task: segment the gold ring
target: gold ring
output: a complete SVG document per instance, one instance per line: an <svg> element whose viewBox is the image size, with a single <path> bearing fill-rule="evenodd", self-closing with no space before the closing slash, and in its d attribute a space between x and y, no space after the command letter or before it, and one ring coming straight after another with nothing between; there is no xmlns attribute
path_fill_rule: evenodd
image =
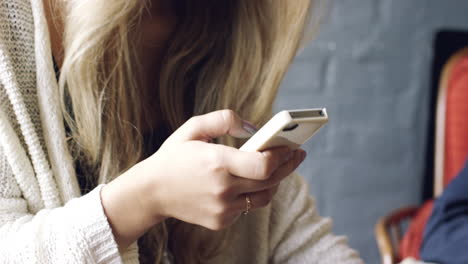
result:
<svg viewBox="0 0 468 264"><path fill-rule="evenodd" d="M245 196L246 204L246 210L242 213L245 215L246 215L250 212L252 204L251 201L250 196L246 194Z"/></svg>

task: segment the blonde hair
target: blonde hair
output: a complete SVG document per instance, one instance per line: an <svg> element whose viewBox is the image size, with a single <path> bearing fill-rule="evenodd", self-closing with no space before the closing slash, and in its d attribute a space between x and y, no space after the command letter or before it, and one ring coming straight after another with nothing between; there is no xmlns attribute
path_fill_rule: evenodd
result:
<svg viewBox="0 0 468 264"><path fill-rule="evenodd" d="M302 40L313 2L309 0L249 0L229 1L203 0L197 1L177 0L177 25L166 45L159 75L156 101L161 111L159 117L172 132L191 116L226 108L234 110L242 117L260 126L271 116L273 102L282 79ZM133 39L138 38L140 17L151 1L105 0L67 0L66 5L64 47L64 60L59 81L62 98L62 107L66 122L70 129L72 151L77 160L93 169L88 181L95 183L108 182L144 158L142 134L143 120L152 118L153 113L148 113L145 105L139 104L146 95L139 77L140 64ZM157 226L143 238L154 252L154 262L158 263L168 240L177 262L188 263L202 262L218 254L223 247L219 240L226 241L226 232L211 232L203 228L175 220ZM231 138L221 138L220 142L234 146L241 144Z"/></svg>

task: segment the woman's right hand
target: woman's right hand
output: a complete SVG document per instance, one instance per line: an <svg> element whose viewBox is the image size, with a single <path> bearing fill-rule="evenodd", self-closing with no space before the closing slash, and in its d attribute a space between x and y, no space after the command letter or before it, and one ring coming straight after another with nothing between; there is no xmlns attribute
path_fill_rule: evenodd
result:
<svg viewBox="0 0 468 264"><path fill-rule="evenodd" d="M246 124L231 110L221 110L204 115L193 117L184 124L167 139L157 152L131 169L103 188L101 195L104 208L120 248L124 248L134 241L149 228L168 217L172 217L190 223L200 225L213 230L223 229L231 225L246 208L246 194L251 198L252 210L267 205L271 200L280 182L295 170L305 157L305 151L301 150L291 151L285 147L272 149L262 152L246 152L227 146L210 143L215 138L225 135L237 137L245 137L250 135L244 128Z"/></svg>

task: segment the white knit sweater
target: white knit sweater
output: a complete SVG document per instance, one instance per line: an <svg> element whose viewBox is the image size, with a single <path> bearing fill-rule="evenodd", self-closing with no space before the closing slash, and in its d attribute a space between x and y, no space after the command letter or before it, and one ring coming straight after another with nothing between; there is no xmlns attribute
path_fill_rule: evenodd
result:
<svg viewBox="0 0 468 264"><path fill-rule="evenodd" d="M62 116L59 108L56 79L54 73L47 25L41 0L0 0L0 263L138 263L138 252L136 243L121 255L118 250L101 204L99 192L102 186L81 197L70 154L67 148ZM242 218L233 226L235 235L226 252L216 258L212 263L362 263L357 254L347 246L344 238L331 235L331 221L318 216L305 184L299 176L293 175L283 182L280 189L271 205Z"/></svg>

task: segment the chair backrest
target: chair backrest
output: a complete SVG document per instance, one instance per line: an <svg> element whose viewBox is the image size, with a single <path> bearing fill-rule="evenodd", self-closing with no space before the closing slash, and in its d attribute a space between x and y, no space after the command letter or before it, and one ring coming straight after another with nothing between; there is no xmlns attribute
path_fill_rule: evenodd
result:
<svg viewBox="0 0 468 264"><path fill-rule="evenodd" d="M434 197L439 196L445 187L457 174L462 168L468 156L468 48L464 48L453 55L445 65L442 73L437 100L436 132L435 155L435 169L434 192Z"/></svg>

